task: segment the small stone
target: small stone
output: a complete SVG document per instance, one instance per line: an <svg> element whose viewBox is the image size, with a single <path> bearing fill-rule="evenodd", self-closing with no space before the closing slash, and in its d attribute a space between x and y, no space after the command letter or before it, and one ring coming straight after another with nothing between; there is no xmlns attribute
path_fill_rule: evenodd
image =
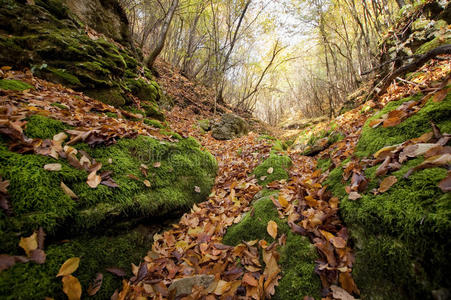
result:
<svg viewBox="0 0 451 300"><path fill-rule="evenodd" d="M183 295L187 295L191 294L193 286L202 286L206 289L214 282L214 278L216 278L212 275L194 275L196 276L182 278L178 279L175 279L169 287L169 292L170 292L175 289L176 291L176 297L182 296Z"/></svg>

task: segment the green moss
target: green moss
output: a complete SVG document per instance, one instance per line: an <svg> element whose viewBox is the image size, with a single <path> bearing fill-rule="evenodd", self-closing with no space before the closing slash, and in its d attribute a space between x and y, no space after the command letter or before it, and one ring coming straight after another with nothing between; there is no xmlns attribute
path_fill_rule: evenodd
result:
<svg viewBox="0 0 451 300"><path fill-rule="evenodd" d="M314 261L318 258L315 249L306 238L292 233L286 221L279 218L277 211L270 197L277 197L278 191L263 190L260 194L260 198L253 204L253 215L247 213L240 223L229 227L223 239L223 243L230 245L236 245L242 241L260 240L263 239L270 243L274 240L267 232L267 224L271 219L278 224L278 235L287 234L287 244L279 249L280 257L279 264L282 270L282 278L279 282L279 286L276 289L276 293L272 299L282 299L287 300L306 295L314 296L319 298L320 284L319 278L314 272Z"/></svg>
<svg viewBox="0 0 451 300"><path fill-rule="evenodd" d="M180 136L181 135L177 133L164 128L160 130L160 133L167 136L170 136L178 140L180 140L183 138Z"/></svg>
<svg viewBox="0 0 451 300"><path fill-rule="evenodd" d="M120 187L115 189L102 185L92 190L86 183L87 173L83 170L77 170L61 159L57 161L51 158L37 155L24 155L8 151L4 145L0 149L0 177L11 181L8 191L15 216L8 217L0 211L0 252L17 250L17 236L42 226L47 233L52 234L64 229L66 233L75 233L96 228L105 228L124 218L130 219L145 216L158 216L178 213L190 208L195 203L204 200L208 195L213 184L217 169L216 161L212 155L200 150L200 146L193 138L182 139L177 143L166 143L148 137L140 136L135 139L121 139L114 146L91 148L84 144L76 145L76 148L85 150L92 157L103 164L102 171L113 171L112 177ZM61 180L79 196L76 201L65 195L60 187ZM58 172L44 171L43 165L56 162L62 164L62 170ZM140 169L141 163L149 166L148 177L144 176ZM148 179L152 187L146 187L142 181ZM161 162L159 169L152 166L155 162ZM129 178L130 174L137 176L139 180ZM196 186L200 188L200 193L196 192ZM114 161L109 165L109 159ZM45 134L51 135L55 132Z"/></svg>
<svg viewBox="0 0 451 300"><path fill-rule="evenodd" d="M350 183L344 183L342 177L343 169L341 165L330 172L327 182L334 195L341 198L340 209L341 216L349 228L355 244L356 258L353 274L364 297L373 299L394 299L431 298L429 291L450 285L450 271L451 266L447 250L451 245L447 236L451 229L451 197L449 193L443 194L437 186L438 182L447 176L447 170L440 168L427 169L413 173L407 180L402 177L411 168L421 163L424 159L418 158L408 162L399 170L391 174L397 177L398 182L387 191L379 195L374 195L371 191L379 186L383 177L375 177L376 166L366 169L365 176L370 181L366 192L362 194L362 198L354 201L348 199L344 187Z"/></svg>
<svg viewBox="0 0 451 300"><path fill-rule="evenodd" d="M69 108L65 105L55 102L53 103L50 104L50 105L61 109L68 110Z"/></svg>
<svg viewBox="0 0 451 300"><path fill-rule="evenodd" d="M118 116L116 113L109 112L104 113L109 117L112 118L116 118L117 120Z"/></svg>
<svg viewBox="0 0 451 300"><path fill-rule="evenodd" d="M25 127L24 133L27 137L31 138L52 139L54 135L64 131L72 127L66 125L60 121L48 118L44 116L38 115L31 115L27 120L26 129Z"/></svg>
<svg viewBox="0 0 451 300"><path fill-rule="evenodd" d="M419 100L422 95L402 99L402 100L391 102L376 115L368 119L363 128L362 133L356 148L356 155L360 157L368 157L385 146L394 145L419 136L424 133L432 130L430 122L433 122L438 125L442 132L451 132L451 120L449 117L451 114L451 94L449 94L442 102L438 103L429 100L423 108L415 114L411 116L395 127L386 127L380 126L376 128L372 128L368 125L372 120L380 118L384 114L396 109L400 105L404 102L411 100Z"/></svg>
<svg viewBox="0 0 451 300"><path fill-rule="evenodd" d="M0 79L0 89L7 90L23 91L24 90L33 88L32 86L24 82L19 80L7 79Z"/></svg>
<svg viewBox="0 0 451 300"><path fill-rule="evenodd" d="M321 171L326 172L332 165L332 160L329 158L325 159L318 159L317 164L317 168L323 170Z"/></svg>
<svg viewBox="0 0 451 300"><path fill-rule="evenodd" d="M149 101L147 102L142 103L141 107L142 107L144 111L146 116L152 118L162 121L166 120L164 114L160 111L158 106L156 104Z"/></svg>
<svg viewBox="0 0 451 300"><path fill-rule="evenodd" d="M47 78L55 82L68 85L71 86L78 87L83 86L78 77L74 75L67 72L67 71L68 70L49 67L45 69L48 70L51 74L52 75L47 75Z"/></svg>
<svg viewBox="0 0 451 300"><path fill-rule="evenodd" d="M0 293L3 299L43 299L48 296L57 299L63 299L67 296L63 295L61 277L55 277L64 261L72 257L81 257L80 266L73 275L79 279L83 288L83 294L86 298L86 290L98 271L104 275L102 286L96 295L91 299L107 299L113 294L115 289L120 289L122 285L120 278L106 271L105 268L112 267L119 267L127 272L127 278L131 276L130 263L138 264L149 249L150 242L137 232L132 232L124 235L99 237L91 236L80 237L61 244L53 244L45 248L47 259L44 265L39 265L32 263L18 263L12 268L0 273Z"/></svg>
<svg viewBox="0 0 451 300"><path fill-rule="evenodd" d="M203 120L199 120L198 123L199 126L202 130L207 131L211 129L211 127L210 120L206 119L201 119Z"/></svg>
<svg viewBox="0 0 451 300"><path fill-rule="evenodd" d="M432 40L426 43L425 43L416 50L415 55L419 55L424 54L442 45L451 44L451 37L449 34L445 37L441 36L436 37Z"/></svg>
<svg viewBox="0 0 451 300"><path fill-rule="evenodd" d="M164 125L160 122L156 120L146 119L144 119L144 123L150 126L152 126L156 128L164 128Z"/></svg>
<svg viewBox="0 0 451 300"><path fill-rule="evenodd" d="M276 154L271 154L268 158L257 167L254 169L253 173L258 179L260 184L264 186L269 183L276 180L288 179L289 175L287 171L292 165L291 159L287 156L280 156ZM273 172L269 175L268 171L269 168L273 168ZM267 177L263 180L260 180L265 176Z"/></svg>
<svg viewBox="0 0 451 300"><path fill-rule="evenodd" d="M160 93L158 85L156 82L148 83L142 79L128 79L127 81L127 85L128 87L134 95L142 100L146 100L154 102L158 101L160 97Z"/></svg>
<svg viewBox="0 0 451 300"><path fill-rule="evenodd" d="M116 107L120 107L124 105L128 102L122 94L121 90L118 88L108 88L106 89L101 89L89 90L84 93L88 95L88 96L105 103Z"/></svg>

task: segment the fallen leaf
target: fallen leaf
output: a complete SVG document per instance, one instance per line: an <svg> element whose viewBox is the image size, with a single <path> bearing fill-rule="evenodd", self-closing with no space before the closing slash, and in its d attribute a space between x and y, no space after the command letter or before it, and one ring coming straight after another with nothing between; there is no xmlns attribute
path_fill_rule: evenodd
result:
<svg viewBox="0 0 451 300"><path fill-rule="evenodd" d="M9 268L15 265L16 261L14 257L6 254L0 254L0 272Z"/></svg>
<svg viewBox="0 0 451 300"><path fill-rule="evenodd" d="M38 264L44 264L46 260L46 256L45 252L41 249L36 249L31 252L30 260Z"/></svg>
<svg viewBox="0 0 451 300"><path fill-rule="evenodd" d="M97 273L95 278L94 279L90 284L87 290L88 295L91 296L95 295L100 289L103 281L103 274L101 273Z"/></svg>
<svg viewBox="0 0 451 300"><path fill-rule="evenodd" d="M126 272L123 270L119 268L113 267L109 267L111 268L106 268L105 270L119 277L124 277L126 276Z"/></svg>
<svg viewBox="0 0 451 300"><path fill-rule="evenodd" d="M358 192L352 191L354 192L350 192L348 197L350 201L351 200L356 200L362 197L361 196Z"/></svg>
<svg viewBox="0 0 451 300"><path fill-rule="evenodd" d="M76 271L79 266L80 260L81 259L77 257L73 257L68 259L67 259L60 268L60 269L56 277L69 275Z"/></svg>
<svg viewBox="0 0 451 300"><path fill-rule="evenodd" d="M250 286L256 287L258 286L258 282L256 278L250 273L245 273L243 277L242 282Z"/></svg>
<svg viewBox="0 0 451 300"><path fill-rule="evenodd" d="M270 220L267 225L267 231L270 236L274 239L276 239L277 235L277 223L276 223L272 220Z"/></svg>
<svg viewBox="0 0 451 300"><path fill-rule="evenodd" d="M333 297L336 299L345 300L355 300L355 298L351 295L344 289L335 285L333 285L329 288L331 288Z"/></svg>
<svg viewBox="0 0 451 300"><path fill-rule="evenodd" d="M155 162L153 165L154 168L159 168L161 166L161 162Z"/></svg>
<svg viewBox="0 0 451 300"><path fill-rule="evenodd" d="M378 190L380 193L384 193L385 192L398 181L396 177L394 176L389 176L385 178L383 178L385 179L381 182L379 187Z"/></svg>
<svg viewBox="0 0 451 300"><path fill-rule="evenodd" d="M194 190L196 193L200 193L201 191L200 187L196 186L195 185Z"/></svg>
<svg viewBox="0 0 451 300"><path fill-rule="evenodd" d="M62 165L58 163L51 163L53 164L48 164L44 165L44 170L51 171L60 171L62 169Z"/></svg>
<svg viewBox="0 0 451 300"><path fill-rule="evenodd" d="M433 98L433 102L437 102L436 103L443 101L443 99L445 99L448 93L448 88L444 88L434 94Z"/></svg>
<svg viewBox="0 0 451 300"><path fill-rule="evenodd" d="M144 180L143 182L146 187L150 188L151 186L151 184L149 180Z"/></svg>
<svg viewBox="0 0 451 300"><path fill-rule="evenodd" d="M37 234L35 231L31 236L24 238L25 237L21 237L19 244L20 247L23 248L26 253L27 257L31 257L31 252L36 249L38 248Z"/></svg>
<svg viewBox="0 0 451 300"><path fill-rule="evenodd" d="M54 141L58 144L60 145L66 140L68 136L63 132L61 132L53 136L53 141Z"/></svg>
<svg viewBox="0 0 451 300"><path fill-rule="evenodd" d="M360 292L357 287L352 277L350 272L339 273L339 281L343 289L345 289L348 293L352 294L353 293L359 294Z"/></svg>
<svg viewBox="0 0 451 300"><path fill-rule="evenodd" d="M451 192L451 171L448 171L448 174L446 178L441 181L440 181L439 185L438 185L441 190L445 193L447 192Z"/></svg>
<svg viewBox="0 0 451 300"><path fill-rule="evenodd" d="M82 289L81 285L78 279L75 277L71 275L67 275L62 278L63 288L63 292L67 295L69 300L77 300L81 299Z"/></svg>
<svg viewBox="0 0 451 300"><path fill-rule="evenodd" d="M68 186L63 183L65 182L61 182L61 184L60 184L63 191L63 192L71 198L74 199L78 199L78 197Z"/></svg>
<svg viewBox="0 0 451 300"><path fill-rule="evenodd" d="M279 202L281 206L285 208L288 207L289 204L286 198L281 194L280 194L278 198L278 202Z"/></svg>
<svg viewBox="0 0 451 300"><path fill-rule="evenodd" d="M87 183L91 188L95 188L100 184L102 180L101 181L101 176L97 175L95 170L88 175Z"/></svg>
<svg viewBox="0 0 451 300"><path fill-rule="evenodd" d="M273 167L269 167L271 168L268 168L267 172L268 174L272 174L274 170Z"/></svg>

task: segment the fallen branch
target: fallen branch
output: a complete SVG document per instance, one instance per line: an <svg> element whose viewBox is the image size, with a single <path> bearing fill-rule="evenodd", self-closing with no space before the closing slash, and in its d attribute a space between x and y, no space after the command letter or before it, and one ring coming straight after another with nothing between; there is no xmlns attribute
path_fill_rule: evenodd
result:
<svg viewBox="0 0 451 300"><path fill-rule="evenodd" d="M413 72L424 64L429 60L434 58L439 55L447 54L451 54L451 45L444 45L436 48L419 57L411 63L408 64L402 67L397 69L388 76L387 75L387 79L383 80L380 89L377 94L379 96L385 93L387 89L395 78L399 77L409 72Z"/></svg>

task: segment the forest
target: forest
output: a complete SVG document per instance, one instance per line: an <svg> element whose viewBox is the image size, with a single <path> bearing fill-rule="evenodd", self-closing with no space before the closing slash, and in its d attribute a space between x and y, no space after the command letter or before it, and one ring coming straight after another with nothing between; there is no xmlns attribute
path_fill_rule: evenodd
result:
<svg viewBox="0 0 451 300"><path fill-rule="evenodd" d="M419 299L442 300L451 299L451 40L451 3L446 0L0 0L0 299L129 299L208 300L221 299L288 300Z"/></svg>

